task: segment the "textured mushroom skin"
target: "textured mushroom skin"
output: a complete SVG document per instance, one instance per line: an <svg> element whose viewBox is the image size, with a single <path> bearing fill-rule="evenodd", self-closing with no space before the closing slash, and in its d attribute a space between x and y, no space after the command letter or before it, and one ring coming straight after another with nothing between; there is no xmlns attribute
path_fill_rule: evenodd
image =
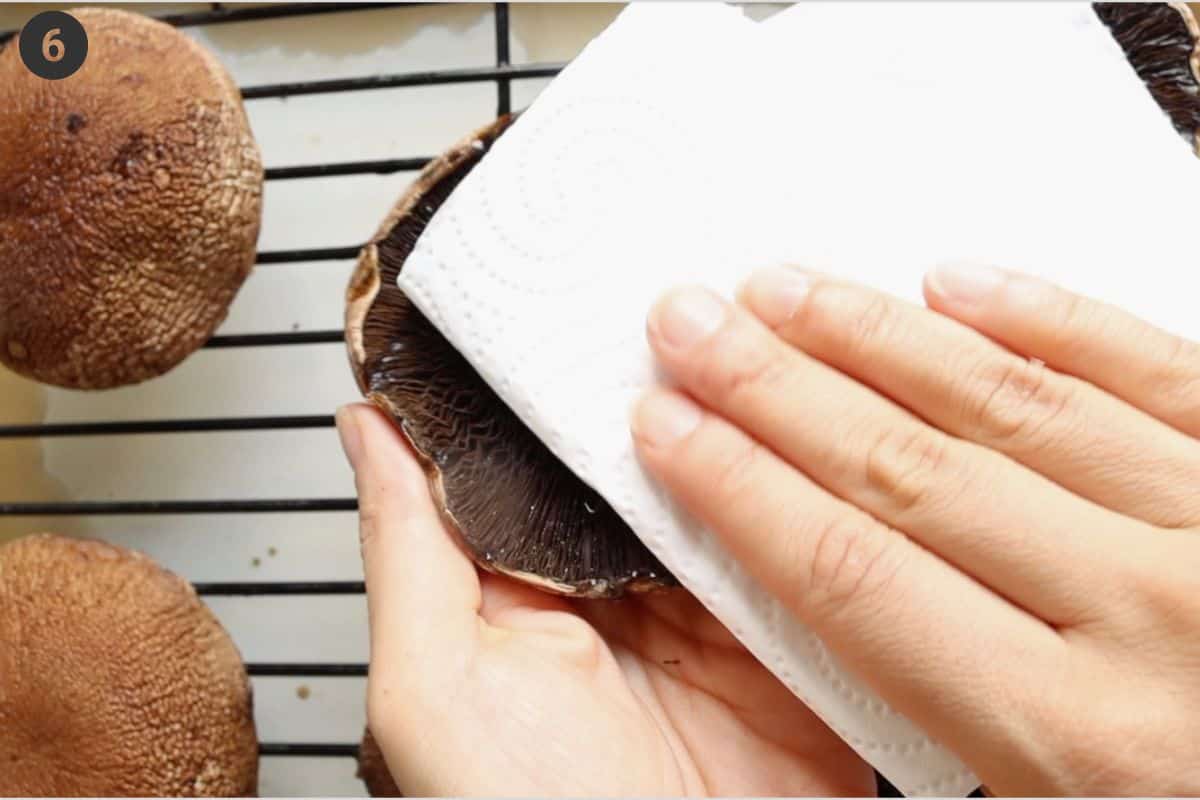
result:
<svg viewBox="0 0 1200 800"><path fill-rule="evenodd" d="M41 381L72 388L97 389L139 382L169 370L212 336L252 266L260 221L262 165L237 89L221 65L196 42L167 25L127 11L88 8L71 10L89 35L89 55L76 74L53 82L33 76L21 63L16 39L0 50L0 360L15 371Z"/></svg>
<svg viewBox="0 0 1200 800"><path fill-rule="evenodd" d="M363 782L371 797L403 797L390 772L377 742L368 728L359 747L356 774Z"/></svg>
<svg viewBox="0 0 1200 800"><path fill-rule="evenodd" d="M238 651L189 584L140 555L99 542L39 534L0 546L0 796L243 796L256 794L258 754L250 685Z"/></svg>
<svg viewBox="0 0 1200 800"><path fill-rule="evenodd" d="M1192 8L1185 3L1094 3L1093 7L1100 19L1106 24L1158 104L1167 113L1175 127L1195 147L1200 148L1200 67L1197 52L1197 39L1200 35Z"/></svg>
<svg viewBox="0 0 1200 800"><path fill-rule="evenodd" d="M605 501L569 471L518 418L396 285L398 274L429 219L510 122L505 117L455 146L429 165L405 194L362 253L347 295L347 343L354 372L364 394L391 414L425 463L433 491L448 521L479 565L555 592L588 597L608 597L675 584L675 580Z"/></svg>

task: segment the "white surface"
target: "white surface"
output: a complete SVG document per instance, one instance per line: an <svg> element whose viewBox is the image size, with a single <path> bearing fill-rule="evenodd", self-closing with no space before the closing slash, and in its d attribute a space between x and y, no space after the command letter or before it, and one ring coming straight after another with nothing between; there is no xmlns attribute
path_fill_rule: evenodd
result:
<svg viewBox="0 0 1200 800"><path fill-rule="evenodd" d="M1087 4L802 4L756 26L723 6L648 5L632 7L555 81L466 178L424 233L401 278L401 285L555 453L607 499L681 580L860 753L908 794L964 794L976 784L966 769L834 664L816 639L745 575L703 528L677 511L637 466L627 429L627 412L639 390L656 379L643 335L645 313L658 293L674 283L702 283L727 291L756 266L785 260L844 274L918 301L921 274L941 260L970 257L1043 274L1123 305L1185 334L1200 334L1192 215L1200 168Z"/></svg>
<svg viewBox="0 0 1200 800"><path fill-rule="evenodd" d="M0 440L0 501L350 497L354 487L332 429L327 430ZM0 424L332 413L338 404L359 398L341 344L200 351L170 374L140 386L103 393L79 393L39 387L0 369ZM240 86L494 64L493 8L489 5L385 9L182 29L215 50ZM285 580L361 580L356 519L352 513L51 518L0 517L0 540L42 529L99 537L143 550L189 579L200 581ZM433 155L494 115L496 85L485 83L368 91L248 101L246 106L267 167ZM209 598L248 661L364 662L368 656L362 597ZM260 250L353 245L365 241L414 175L404 173L267 182ZM259 266L249 278L220 334L340 329L350 261ZM256 678L256 714L261 740L273 742L357 743L364 720L364 680L357 678ZM567 60L617 13L614 6L511 8L512 59L515 63ZM260 791L263 795L362 795L351 758L263 758ZM0 30L19 26L47 5L0 5ZM514 108L532 99L545 80L513 81ZM137 9L151 14L208 8L206 4L155 4ZM311 687L308 700L295 694L300 685Z"/></svg>

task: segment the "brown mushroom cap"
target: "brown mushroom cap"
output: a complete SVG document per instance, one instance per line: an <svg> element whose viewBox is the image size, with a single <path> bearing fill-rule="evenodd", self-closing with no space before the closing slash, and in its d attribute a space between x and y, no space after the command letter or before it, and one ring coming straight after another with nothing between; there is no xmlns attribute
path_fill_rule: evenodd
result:
<svg viewBox="0 0 1200 800"><path fill-rule="evenodd" d="M357 765L357 775L364 783L371 797L404 797L392 777L378 744L369 729L364 730L364 735L358 750Z"/></svg>
<svg viewBox="0 0 1200 800"><path fill-rule="evenodd" d="M86 61L74 75L52 82L35 76L22 64L15 39L0 51L0 362L35 380L73 388L100 389L138 382L169 370L211 337L253 265L260 220L262 165L236 86L216 59L196 42L167 25L138 14L107 8L84 8L71 11L87 31L89 46Z"/></svg>
<svg viewBox="0 0 1200 800"><path fill-rule="evenodd" d="M242 796L256 793L258 754L250 685L237 649L189 584L139 554L102 543L43 534L14 541L0 547L0 796Z"/></svg>
<svg viewBox="0 0 1200 800"><path fill-rule="evenodd" d="M397 286L397 277L419 236L440 205L512 121L505 116L463 140L428 165L395 206L372 241L363 249L347 295L346 337L353 370L363 394L389 412L425 463L431 486L447 520L479 565L555 592L588 597L606 597L675 584L675 580L598 493L582 482L530 431Z"/></svg>
<svg viewBox="0 0 1200 800"><path fill-rule="evenodd" d="M1177 130L1200 151L1200 31L1192 4L1176 3L1094 3L1093 7L1101 20L1106 24L1158 104L1168 114Z"/></svg>

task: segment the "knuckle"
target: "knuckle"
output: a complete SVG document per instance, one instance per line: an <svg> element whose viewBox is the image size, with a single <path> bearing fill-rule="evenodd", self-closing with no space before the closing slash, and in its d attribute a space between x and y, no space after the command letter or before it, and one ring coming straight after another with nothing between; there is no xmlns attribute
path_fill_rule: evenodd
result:
<svg viewBox="0 0 1200 800"><path fill-rule="evenodd" d="M883 295L874 295L863 304L850 329L847 349L851 352L863 353L876 348L878 344L892 336L898 321L898 315L893 301Z"/></svg>
<svg viewBox="0 0 1200 800"><path fill-rule="evenodd" d="M746 341L738 331L731 331L726 335L718 336L709 352L701 354L700 379L704 392L723 404L735 404L750 396L769 396L774 395L787 376L788 364L780 349L769 344Z"/></svg>
<svg viewBox="0 0 1200 800"><path fill-rule="evenodd" d="M606 651L603 640L589 622L576 613L560 612L547 612L539 621L540 628L551 638L554 652L565 662L577 669L593 671L599 668L604 662Z"/></svg>
<svg viewBox="0 0 1200 800"><path fill-rule="evenodd" d="M916 426L909 430L886 429L876 435L867 447L865 458L866 482L870 489L888 498L899 510L909 510L929 503L937 489L947 461L948 441L946 436L932 429Z"/></svg>
<svg viewBox="0 0 1200 800"><path fill-rule="evenodd" d="M379 536L380 527L382 523L382 514L378 503L370 498L361 498L359 505L359 536L360 548L364 553L373 547Z"/></svg>
<svg viewBox="0 0 1200 800"><path fill-rule="evenodd" d="M712 467L712 490L722 503L741 503L750 501L754 490L759 463L763 455L761 445L752 441L747 441L736 447L726 450Z"/></svg>
<svg viewBox="0 0 1200 800"><path fill-rule="evenodd" d="M1073 403L1073 392L1064 382L1054 381L1041 362L1006 358L990 361L970 374L967 381L965 418L968 426L988 440L1006 442L1036 440L1046 428L1062 420Z"/></svg>
<svg viewBox="0 0 1200 800"><path fill-rule="evenodd" d="M1151 384L1162 399L1164 407L1175 410L1200 428L1200 345L1180 337L1170 337L1168 348L1159 367L1151 377Z"/></svg>
<svg viewBox="0 0 1200 800"><path fill-rule="evenodd" d="M1058 319L1055 329L1057 333L1056 347L1064 357L1073 360L1085 358L1095 350L1096 343L1104 340L1105 331L1109 328L1112 322L1111 317L1103 312L1103 307L1074 293L1057 290L1058 306Z"/></svg>
<svg viewBox="0 0 1200 800"><path fill-rule="evenodd" d="M1148 626L1186 636L1195 630L1200 621L1200 579L1197 570L1200 565L1191 548L1171 548L1163 550L1162 557L1142 564L1142 559L1135 559L1134 565L1126 567L1127 573L1119 583L1119 593L1123 601L1122 606L1134 629L1141 631Z"/></svg>
<svg viewBox="0 0 1200 800"><path fill-rule="evenodd" d="M862 606L883 591L895 573L896 565L887 531L865 515L854 515L825 523L816 532L812 540L806 583L802 588L804 595L800 602L814 612L827 618L849 607Z"/></svg>

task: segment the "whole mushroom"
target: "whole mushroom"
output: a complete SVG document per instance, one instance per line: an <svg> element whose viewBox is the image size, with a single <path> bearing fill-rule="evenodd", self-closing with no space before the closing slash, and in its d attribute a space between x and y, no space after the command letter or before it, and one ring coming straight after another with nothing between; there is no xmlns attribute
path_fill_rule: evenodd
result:
<svg viewBox="0 0 1200 800"><path fill-rule="evenodd" d="M212 336L254 263L260 216L263 170L238 89L220 63L199 44L172 27L136 13L107 8L82 8L69 11L85 28L89 43L87 58L75 75L51 82L32 74L20 60L18 40L0 50L0 361L18 373L42 382L78 389L101 389L139 382L171 369Z"/></svg>
<svg viewBox="0 0 1200 800"><path fill-rule="evenodd" d="M26 537L0 547L0 796L248 796L257 792L258 749L249 680L237 649L189 584L142 555L100 542L44 534Z"/></svg>

